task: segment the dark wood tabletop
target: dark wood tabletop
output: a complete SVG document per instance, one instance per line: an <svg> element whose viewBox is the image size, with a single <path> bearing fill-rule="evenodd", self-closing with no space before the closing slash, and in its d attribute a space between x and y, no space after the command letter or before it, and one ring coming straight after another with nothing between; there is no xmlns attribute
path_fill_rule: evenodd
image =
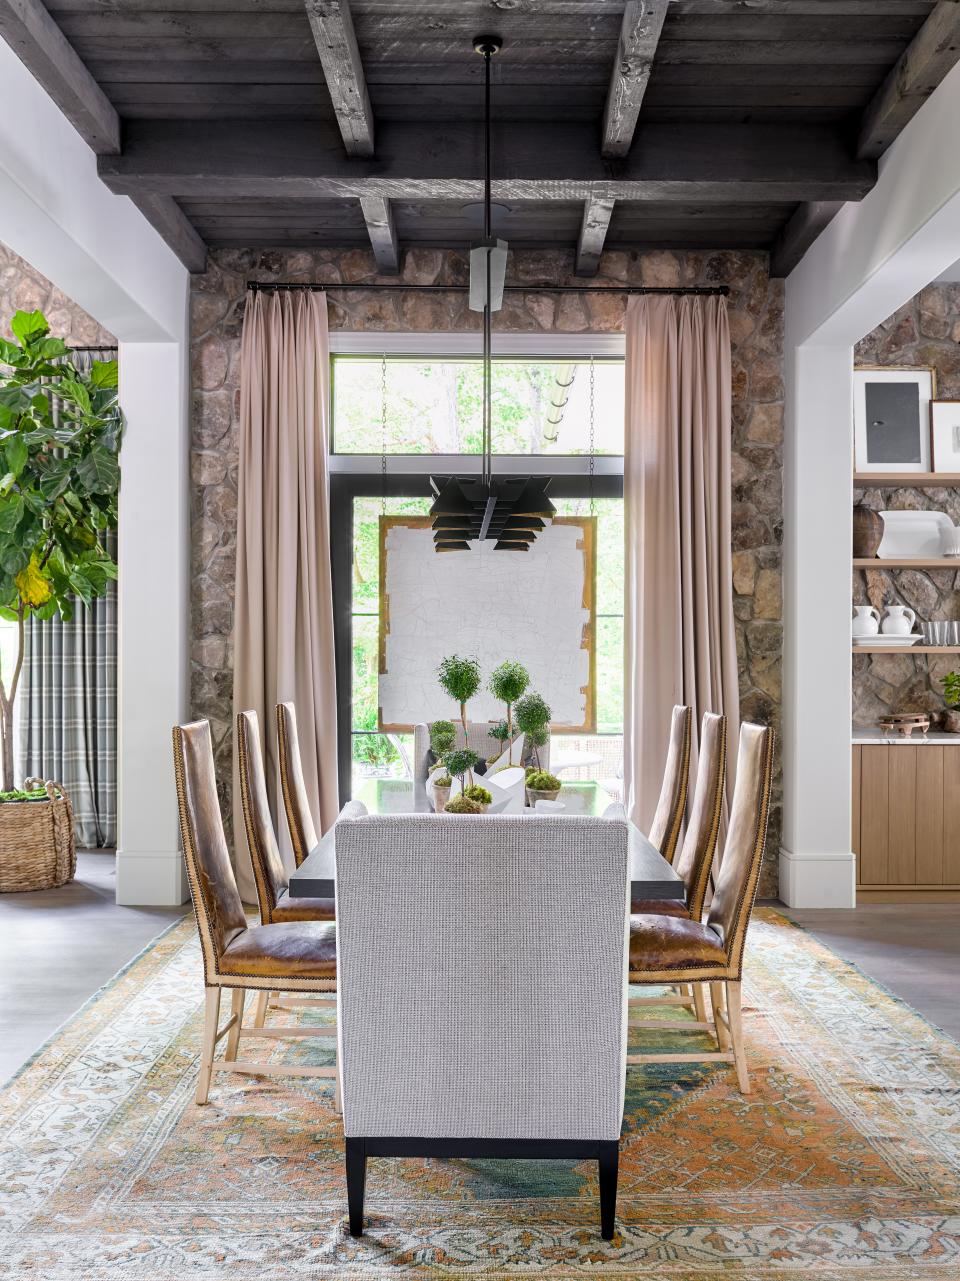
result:
<svg viewBox="0 0 960 1281"><path fill-rule="evenodd" d="M632 823L628 823L632 898L664 898L684 900L684 886L676 871L650 842ZM291 898L315 897L329 898L334 896L335 858L335 827L329 830L290 878L289 891ZM413 785L399 780L375 780L375 786L366 786L357 796L372 813L429 812L429 805L414 796ZM594 814L602 812L610 798L596 783L565 784L564 795L570 802L570 812L574 814Z"/></svg>

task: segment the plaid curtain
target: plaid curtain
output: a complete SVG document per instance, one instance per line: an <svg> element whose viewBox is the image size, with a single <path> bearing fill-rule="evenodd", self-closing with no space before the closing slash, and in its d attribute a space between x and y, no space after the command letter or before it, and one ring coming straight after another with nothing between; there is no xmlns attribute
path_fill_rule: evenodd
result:
<svg viewBox="0 0 960 1281"><path fill-rule="evenodd" d="M72 621L30 619L26 627L24 664L19 697L20 759L24 775L53 778L62 783L71 797L75 815L77 843L83 848L114 847L116 843L116 746L117 624L116 583L110 582L106 594L87 606L77 600ZM77 368L87 370L94 359L113 359L115 348L71 353ZM116 537L110 533L107 550L116 559Z"/></svg>

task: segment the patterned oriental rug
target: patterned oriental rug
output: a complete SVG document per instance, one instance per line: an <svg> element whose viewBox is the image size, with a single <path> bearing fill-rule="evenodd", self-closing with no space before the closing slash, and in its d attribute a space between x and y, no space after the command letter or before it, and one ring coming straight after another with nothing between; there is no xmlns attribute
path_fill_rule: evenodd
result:
<svg viewBox="0 0 960 1281"><path fill-rule="evenodd" d="M341 1137L328 1082L215 1076L210 1106L194 1106L203 989L199 951L191 921L173 927L110 983L26 1066L0 1097L0 1277L49 1281L270 1281L432 1278L664 1278L675 1281L733 1278L831 1281L960 1278L960 1047L773 910L761 910L751 930L745 997L745 1025L754 1093L740 1097L731 1071L704 1065L659 1065L629 1071L621 1163L617 1238L606 1244L599 1237L595 1165L549 1162L376 1160L368 1167L366 1236L348 1237ZM321 1048L303 1043L303 1049L277 1045L277 1054L325 1056ZM677 1043L676 1033L650 1032L644 1042Z"/></svg>

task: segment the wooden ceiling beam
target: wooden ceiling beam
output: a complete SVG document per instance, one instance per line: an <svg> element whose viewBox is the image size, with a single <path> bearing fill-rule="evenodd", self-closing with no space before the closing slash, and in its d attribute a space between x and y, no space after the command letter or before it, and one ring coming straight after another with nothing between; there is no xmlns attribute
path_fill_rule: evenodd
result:
<svg viewBox="0 0 960 1281"><path fill-rule="evenodd" d="M378 269L381 274L398 274L400 267L398 240L390 201L382 196L370 195L360 197L360 204Z"/></svg>
<svg viewBox="0 0 960 1281"><path fill-rule="evenodd" d="M121 126L117 112L45 8L38 0L0 0L0 34L64 114L93 152L99 156L117 155L121 150ZM173 198L162 194L149 194L133 200L141 212L191 272L203 271L206 260L206 247Z"/></svg>
<svg viewBox="0 0 960 1281"><path fill-rule="evenodd" d="M618 159L627 155L632 144L642 101L651 73L655 53L670 0L628 0L625 8L604 111L601 149L603 156L609 159Z"/></svg>
<svg viewBox="0 0 960 1281"><path fill-rule="evenodd" d="M884 152L960 59L960 0L939 0L932 12L892 69L864 112L861 122L857 153L860 158L876 159Z"/></svg>
<svg viewBox="0 0 960 1281"><path fill-rule="evenodd" d="M149 192L193 199L272 198L363 198L374 195L393 200L474 202L482 198L482 128L471 122L437 125L407 122L381 123L376 160L345 157L337 129L322 122L196 121L185 127L181 121L138 120L126 122L123 154L99 157L99 170L108 187L122 194ZM827 126L765 125L641 124L637 144L613 174L597 151L595 130L589 123L511 122L495 140L497 163L492 195L499 200L584 201L596 197L636 201L758 203L861 199L874 184L877 170L872 162L852 159L844 134Z"/></svg>
<svg viewBox="0 0 960 1281"><path fill-rule="evenodd" d="M804 203L795 211L779 234L770 255L770 275L774 278L784 278L792 271L814 241L821 233L843 205L842 201L819 201Z"/></svg>
<svg viewBox="0 0 960 1281"><path fill-rule="evenodd" d="M614 200L597 195L585 201L582 221L579 233L576 255L576 275L590 277L597 273L602 252L615 204Z"/></svg>
<svg viewBox="0 0 960 1281"><path fill-rule="evenodd" d="M374 153L374 121L348 0L306 0L306 10L346 152L349 156L372 157Z"/></svg>

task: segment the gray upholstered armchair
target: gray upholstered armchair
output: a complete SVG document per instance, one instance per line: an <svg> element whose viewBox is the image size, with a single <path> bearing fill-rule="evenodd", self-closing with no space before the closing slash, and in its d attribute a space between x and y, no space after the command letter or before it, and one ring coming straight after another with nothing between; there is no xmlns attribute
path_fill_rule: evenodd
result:
<svg viewBox="0 0 960 1281"><path fill-rule="evenodd" d="M468 722L466 737L459 722L454 721L458 736L457 743L458 748L466 747L476 752L484 759L490 757L499 746L496 741L489 736L489 730L497 722ZM431 723L419 723L414 726L413 774L415 786L423 789L428 777L430 757L430 735ZM550 740L548 735L547 743L537 750L541 768L548 771L550 760Z"/></svg>
<svg viewBox="0 0 960 1281"><path fill-rule="evenodd" d="M351 1234L361 1234L366 1156L562 1158L599 1161L602 1235L613 1235L618 1151L625 1083L628 913L628 831L621 807L611 807L609 817L401 815L341 818L335 830L340 1064Z"/></svg>

